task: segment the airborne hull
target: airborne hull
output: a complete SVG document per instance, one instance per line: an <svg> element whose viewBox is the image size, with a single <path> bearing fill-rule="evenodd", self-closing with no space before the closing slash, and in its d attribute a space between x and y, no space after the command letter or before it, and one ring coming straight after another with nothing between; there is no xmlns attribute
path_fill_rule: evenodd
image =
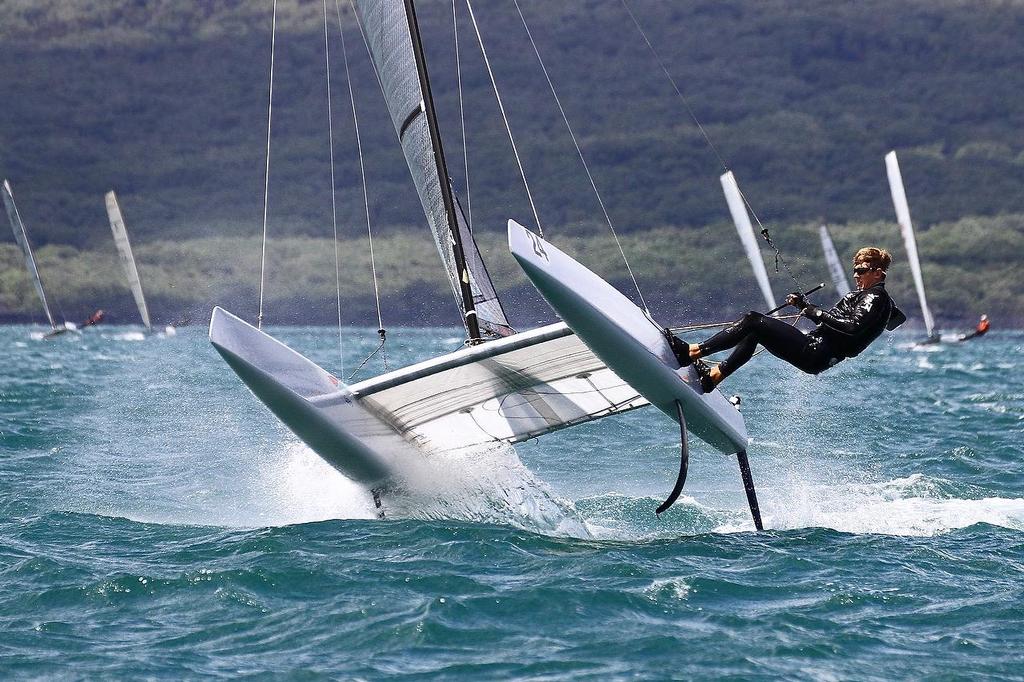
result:
<svg viewBox="0 0 1024 682"><path fill-rule="evenodd" d="M510 250L538 290L580 339L612 370L652 404L674 420L679 421L677 402L681 405L688 427L695 435L722 452L730 454L746 450L748 438L743 416L718 390L704 395L693 367L681 368L661 327L618 291L584 266L514 221L509 220L508 232Z"/></svg>
<svg viewBox="0 0 1024 682"><path fill-rule="evenodd" d="M210 328L210 341L225 360L259 399L287 426L329 464L354 481L373 487L392 478L398 472L396 460L402 456L422 456L421 452L388 425L357 404L345 384L300 354L217 306L213 313Z"/></svg>

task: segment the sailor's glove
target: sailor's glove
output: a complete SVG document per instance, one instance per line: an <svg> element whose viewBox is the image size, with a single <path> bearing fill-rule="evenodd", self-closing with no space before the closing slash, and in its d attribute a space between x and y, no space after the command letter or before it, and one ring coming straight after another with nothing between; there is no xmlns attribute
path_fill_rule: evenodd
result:
<svg viewBox="0 0 1024 682"><path fill-rule="evenodd" d="M786 304L802 310L808 305L802 293L794 292L787 295L786 300Z"/></svg>

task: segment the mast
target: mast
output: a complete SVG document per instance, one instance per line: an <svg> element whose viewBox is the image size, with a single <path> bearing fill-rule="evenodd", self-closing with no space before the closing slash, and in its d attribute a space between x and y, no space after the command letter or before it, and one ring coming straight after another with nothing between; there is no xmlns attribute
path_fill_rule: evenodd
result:
<svg viewBox="0 0 1024 682"><path fill-rule="evenodd" d="M427 118L429 133L433 144L434 154L443 202L448 219L450 233L464 311L464 320L472 343L480 342L481 338L466 261L465 253L458 227L459 224L444 155L440 133L430 87L424 52L416 18L413 0L404 0L420 85L424 96L422 101L423 111Z"/></svg>

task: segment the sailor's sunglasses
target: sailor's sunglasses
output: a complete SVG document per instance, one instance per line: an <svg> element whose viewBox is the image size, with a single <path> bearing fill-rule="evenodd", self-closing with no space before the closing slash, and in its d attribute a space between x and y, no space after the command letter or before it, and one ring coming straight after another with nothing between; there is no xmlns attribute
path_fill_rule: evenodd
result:
<svg viewBox="0 0 1024 682"><path fill-rule="evenodd" d="M873 271L877 270L879 268L868 266L855 266L853 270L855 275L862 275L867 273Z"/></svg>

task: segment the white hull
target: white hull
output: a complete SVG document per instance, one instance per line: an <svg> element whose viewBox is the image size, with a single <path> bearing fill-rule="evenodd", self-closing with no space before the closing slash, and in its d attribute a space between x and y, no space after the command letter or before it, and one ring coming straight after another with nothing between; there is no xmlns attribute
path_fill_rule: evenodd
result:
<svg viewBox="0 0 1024 682"><path fill-rule="evenodd" d="M350 479L368 486L374 486L390 480L397 472L397 460L403 456L423 456L421 452L393 429L358 405L345 384L300 354L219 307L214 309L210 327L210 341L225 360L259 399L290 429L328 463Z"/></svg>
<svg viewBox="0 0 1024 682"><path fill-rule="evenodd" d="M569 256L514 221L509 221L508 232L510 250L538 290L568 325L606 365L650 402L674 420L678 421L676 403L681 403L688 428L697 436L723 453L729 454L746 450L748 441L743 415L718 391L703 394L697 374L692 367L681 369L662 329L641 310L613 287Z"/></svg>

